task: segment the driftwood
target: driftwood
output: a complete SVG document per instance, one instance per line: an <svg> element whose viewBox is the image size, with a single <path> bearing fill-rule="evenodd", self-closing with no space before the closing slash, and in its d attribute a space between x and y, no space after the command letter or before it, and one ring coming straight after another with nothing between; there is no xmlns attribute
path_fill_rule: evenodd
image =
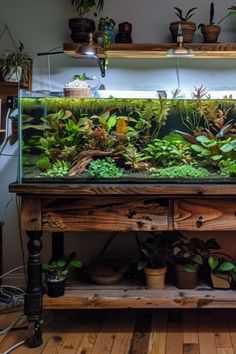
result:
<svg viewBox="0 0 236 354"><path fill-rule="evenodd" d="M69 172L69 176L73 176L79 173L85 172L84 171L89 163L95 158L93 157L106 157L114 155L114 152L105 151L95 150L87 150L89 151L84 151L80 153L76 156L72 167Z"/></svg>

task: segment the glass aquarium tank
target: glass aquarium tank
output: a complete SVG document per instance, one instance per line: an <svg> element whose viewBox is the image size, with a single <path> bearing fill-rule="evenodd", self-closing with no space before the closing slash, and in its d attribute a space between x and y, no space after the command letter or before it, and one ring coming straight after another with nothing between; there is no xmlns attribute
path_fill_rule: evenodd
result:
<svg viewBox="0 0 236 354"><path fill-rule="evenodd" d="M22 92L19 102L20 118L19 130L20 154L20 178L21 182L94 183L133 183L231 183L236 181L236 104L235 93L217 92L208 92L202 86L190 92L106 91L98 91L95 98L73 98L57 95Z"/></svg>

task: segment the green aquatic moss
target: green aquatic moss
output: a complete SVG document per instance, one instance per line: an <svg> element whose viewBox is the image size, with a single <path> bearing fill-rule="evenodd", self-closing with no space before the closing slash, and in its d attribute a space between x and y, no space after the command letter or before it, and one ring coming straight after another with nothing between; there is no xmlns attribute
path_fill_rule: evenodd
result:
<svg viewBox="0 0 236 354"><path fill-rule="evenodd" d="M197 168L191 165L180 165L178 166L173 166L161 169L151 175L151 177L156 178L203 178L209 176L209 172L206 169L198 167Z"/></svg>
<svg viewBox="0 0 236 354"><path fill-rule="evenodd" d="M97 159L90 162L88 169L88 173L90 177L97 178L117 178L121 177L123 173L122 173L121 169L117 167L115 161L111 159L113 158L108 157L104 159Z"/></svg>

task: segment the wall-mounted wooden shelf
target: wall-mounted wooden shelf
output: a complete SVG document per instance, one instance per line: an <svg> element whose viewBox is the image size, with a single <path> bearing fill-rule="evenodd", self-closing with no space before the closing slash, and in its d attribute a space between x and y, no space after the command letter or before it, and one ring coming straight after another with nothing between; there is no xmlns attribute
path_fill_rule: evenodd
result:
<svg viewBox="0 0 236 354"><path fill-rule="evenodd" d="M144 58L148 59L159 58L168 58L166 55L168 49L176 48L176 43L159 43L155 44L151 43L152 44L112 44L107 52L107 56L111 59L126 58ZM203 59L220 58L230 59L236 58L236 43L189 43L184 46L193 50L195 56L187 58L199 58ZM71 56L76 57L75 50L78 44L74 43L66 43L62 46L65 53Z"/></svg>

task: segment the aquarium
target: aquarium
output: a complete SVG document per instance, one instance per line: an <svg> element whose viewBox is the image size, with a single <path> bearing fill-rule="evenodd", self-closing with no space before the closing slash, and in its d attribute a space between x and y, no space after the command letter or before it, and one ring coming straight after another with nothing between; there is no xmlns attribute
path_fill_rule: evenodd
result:
<svg viewBox="0 0 236 354"><path fill-rule="evenodd" d="M20 159L20 180L24 182L91 183L195 183L230 183L236 181L236 92L210 92L202 86L190 92L138 91L98 91L95 98L70 98L58 93L46 93L22 92L19 101L20 118L19 131Z"/></svg>

